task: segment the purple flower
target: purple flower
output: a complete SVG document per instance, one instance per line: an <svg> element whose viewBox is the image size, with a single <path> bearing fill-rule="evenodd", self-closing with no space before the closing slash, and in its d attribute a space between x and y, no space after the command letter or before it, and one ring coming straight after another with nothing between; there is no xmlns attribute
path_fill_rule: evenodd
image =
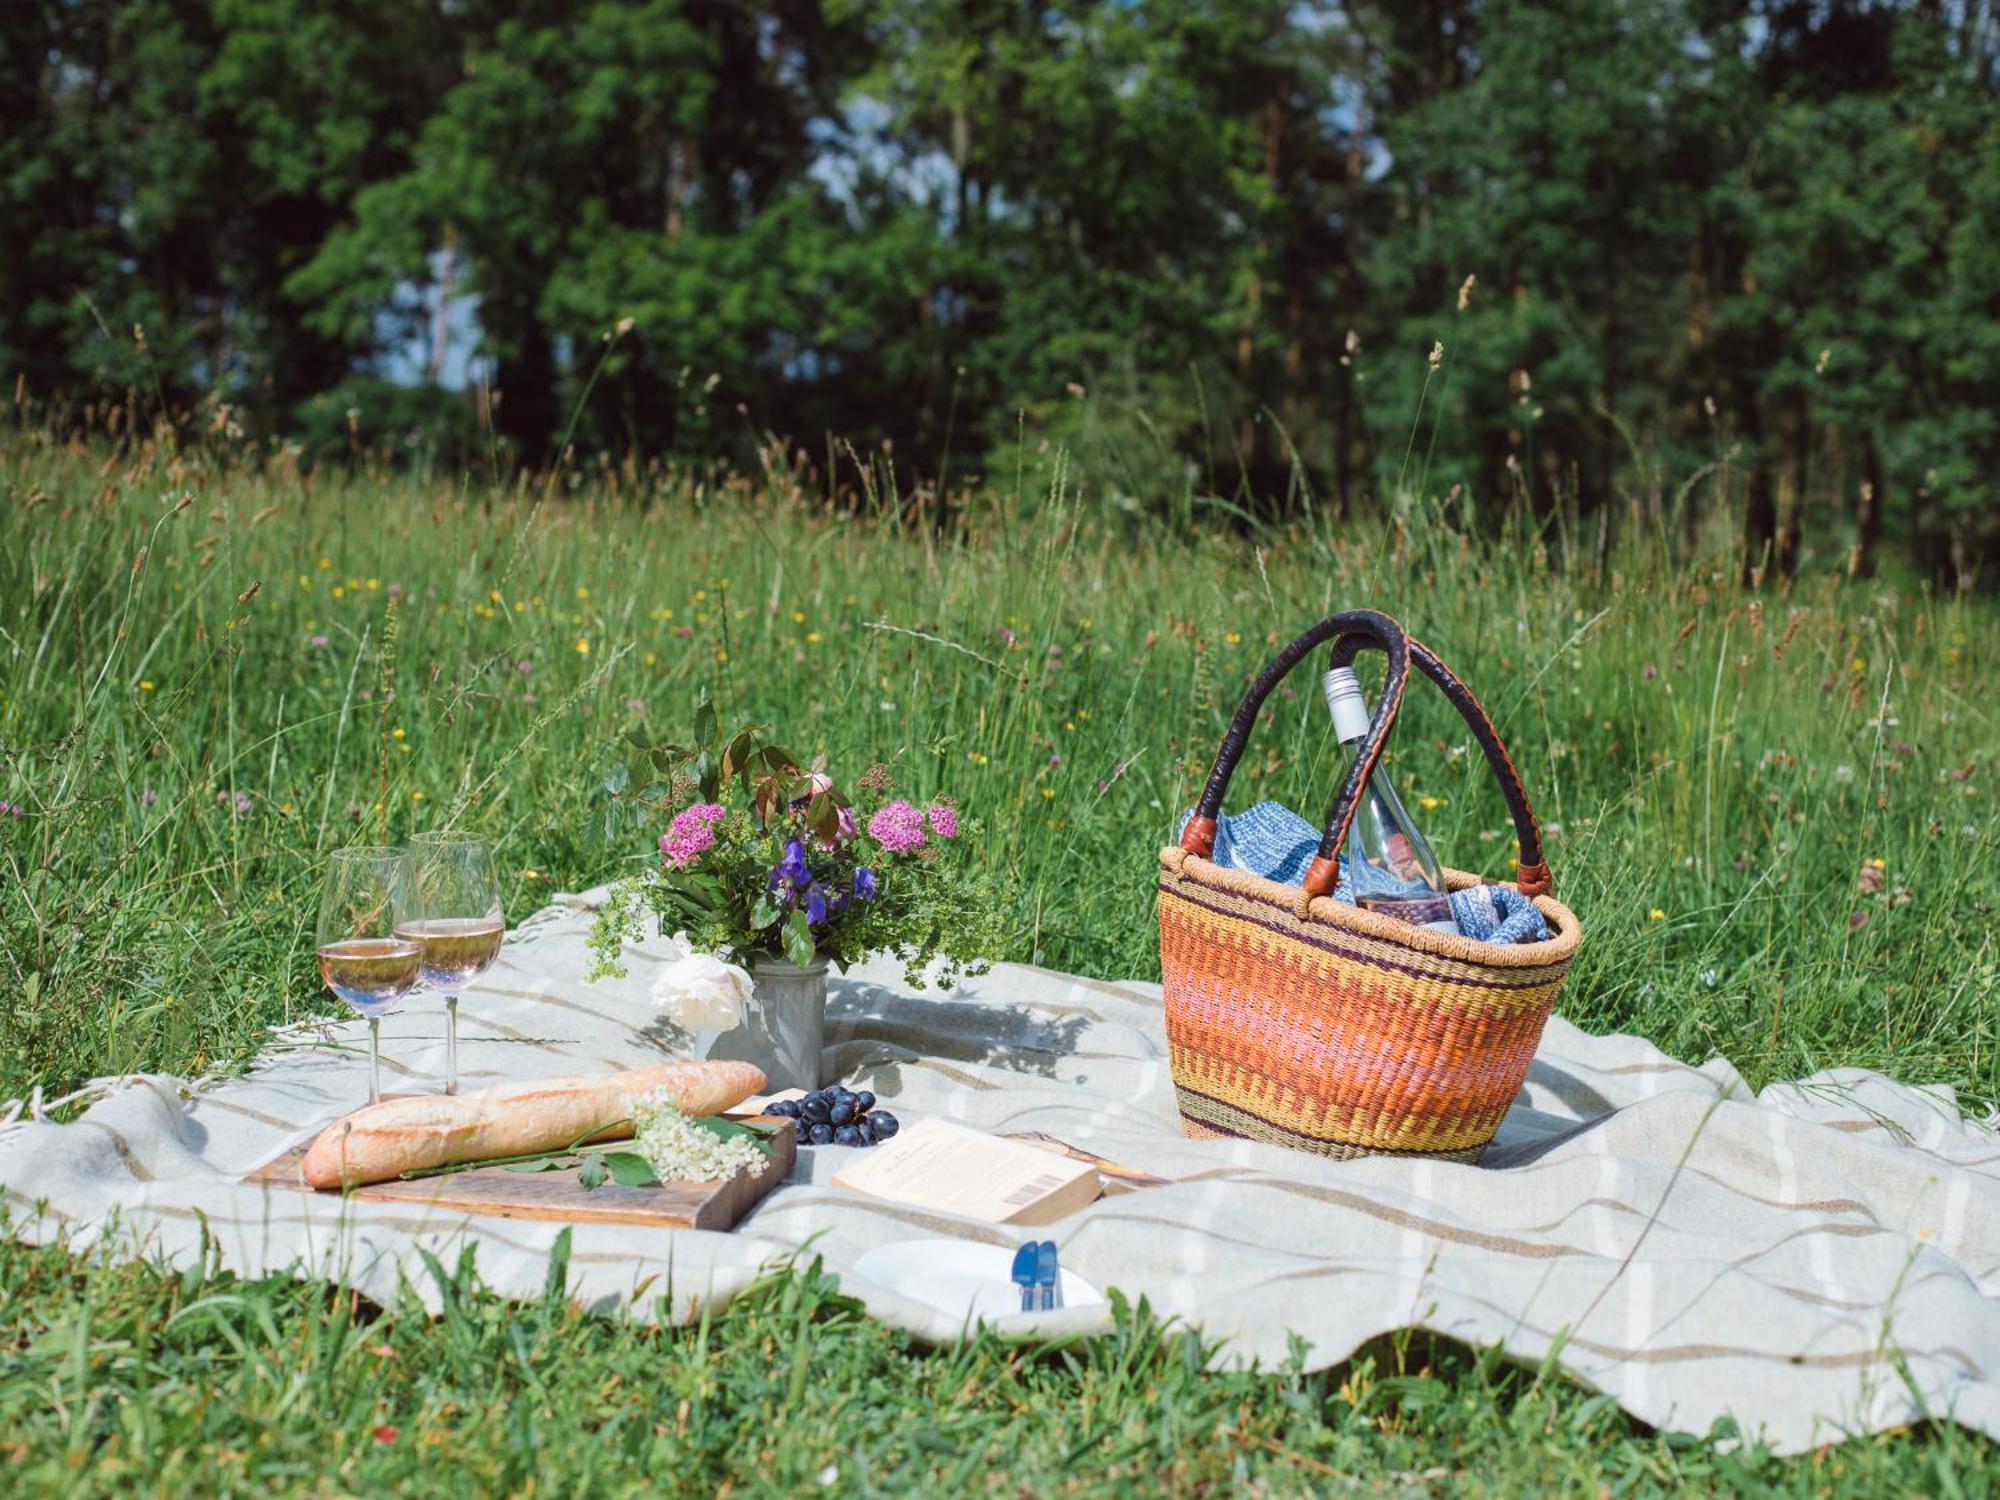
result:
<svg viewBox="0 0 2000 1500"><path fill-rule="evenodd" d="M19 818L23 816L23 808L4 799L0 799L0 816Z"/></svg>
<svg viewBox="0 0 2000 1500"><path fill-rule="evenodd" d="M892 853L908 853L922 847L926 841L923 813L906 800L898 799L884 806L871 819L868 826L869 835L886 850Z"/></svg>
<svg viewBox="0 0 2000 1500"><path fill-rule="evenodd" d="M142 793L142 805L151 806L158 802L158 791L148 786Z"/></svg>
<svg viewBox="0 0 2000 1500"><path fill-rule="evenodd" d="M878 888L877 878L870 868L863 866L856 869L853 881L853 893L856 898L865 902L872 899L876 895Z"/></svg>
<svg viewBox="0 0 2000 1500"><path fill-rule="evenodd" d="M787 842L784 858L772 870L774 888L780 882L788 884L796 891L802 891L812 884L812 875L806 863L804 847L799 840L793 839Z"/></svg>
<svg viewBox="0 0 2000 1500"><path fill-rule="evenodd" d="M809 925L817 927L824 924L828 914L826 898L821 888L815 887L808 895L806 905L806 914Z"/></svg>
<svg viewBox="0 0 2000 1500"><path fill-rule="evenodd" d="M519 673L525 674L533 671L533 664L531 660L527 659L520 659L517 663L517 669Z"/></svg>
<svg viewBox="0 0 2000 1500"><path fill-rule="evenodd" d="M314 634L310 639L310 645L316 649L322 649L328 646L329 638L323 634Z"/></svg>
<svg viewBox="0 0 2000 1500"><path fill-rule="evenodd" d="M939 837L949 840L957 837L959 832L955 808L947 803L940 802L932 805L928 810L928 818L931 829L937 833Z"/></svg>
<svg viewBox="0 0 2000 1500"><path fill-rule="evenodd" d="M661 836L659 846L663 862L675 867L684 867L714 844L714 826L726 816L726 808L716 804L693 804L677 813L670 824L669 831Z"/></svg>

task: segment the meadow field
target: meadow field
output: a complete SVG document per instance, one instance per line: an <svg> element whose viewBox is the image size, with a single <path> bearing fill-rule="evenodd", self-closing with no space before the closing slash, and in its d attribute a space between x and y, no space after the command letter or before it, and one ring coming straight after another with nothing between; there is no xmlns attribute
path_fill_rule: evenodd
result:
<svg viewBox="0 0 2000 1500"><path fill-rule="evenodd" d="M907 789L957 796L1001 876L1010 957L1107 977L1156 977L1152 860L1192 797L1244 681L1281 642L1329 610L1367 604L1398 614L1480 692L1535 794L1559 891L1587 929L1562 1010L1586 1028L1641 1032L1687 1060L1726 1055L1754 1085L1842 1065L1953 1087L1975 1115L1999 1106L2000 609L1985 598L1847 575L1843 558L1805 557L1796 580L1745 588L1726 505L1694 521L1671 486L1587 518L1411 499L1356 515L1308 504L1282 528L1196 506L1154 514L1107 506L1059 477L947 497L901 496L879 475L837 506L804 458L772 449L760 478L601 463L540 480L352 466L303 473L288 459L58 438L28 421L0 434L0 1096L60 1097L99 1075L239 1067L274 1027L338 1010L313 973L310 938L325 852L454 822L496 842L510 919L643 862L658 831L613 794L624 729L683 727L700 692L848 773L894 758ZM282 1492L600 1490L1097 1493L1153 1484L1225 1492L1642 1492L1684 1486L1806 1494L1996 1493L1994 1447L1944 1426L1788 1459L1650 1432L1558 1375L1419 1340L1391 1342L1330 1373L1206 1374L1199 1341L1136 1310L1105 1340L1032 1355L987 1338L932 1355L867 1319L811 1266L795 1267L697 1327L664 1333L587 1318L556 1297L518 1310L479 1291L475 1268L436 1266L446 1314L360 1305L321 1286L97 1263L0 1239L0 1484L88 1494L141 1485ZM1414 684L1391 765L1447 864L1505 875L1513 853L1500 800L1443 701ZM1280 697L1236 783L1239 802L1272 795L1317 815L1338 765L1315 682L1302 674Z"/></svg>

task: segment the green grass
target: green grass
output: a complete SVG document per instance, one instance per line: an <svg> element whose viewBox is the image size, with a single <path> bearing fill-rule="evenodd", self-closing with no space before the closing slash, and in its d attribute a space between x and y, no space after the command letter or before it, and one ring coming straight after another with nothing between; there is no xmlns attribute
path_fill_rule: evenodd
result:
<svg viewBox="0 0 2000 1500"><path fill-rule="evenodd" d="M756 483L608 467L550 489L447 478L337 474L64 443L22 428L0 440L0 796L25 812L0 818L0 1097L140 1068L188 1072L247 1059L268 1026L325 1010L307 945L325 850L457 819L497 841L511 916L643 859L648 839L606 830L605 751L629 723L683 724L700 689L848 770L895 755L913 791L953 791L984 827L1017 957L1108 976L1155 974L1150 862L1197 784L1243 681L1281 640L1330 609L1368 603L1397 612L1484 694L1550 826L1550 865L1588 932L1562 1010L1588 1028L1638 1030L1685 1058L1724 1053L1755 1083L1846 1063L1956 1086L1971 1107L2000 1104L1994 1008L2000 613L1988 602L1818 574L1748 595L1716 528L1689 541L1637 506L1609 537L1509 514L1471 528L1426 508L1251 532L1162 524L1052 494L982 496L941 530L887 503L835 513L780 469ZM1993 1447L1961 1437L1863 1444L1785 1465L1656 1438L1563 1382L1435 1350L1388 1352L1329 1377L1195 1375L1186 1343L1141 1318L1106 1343L1034 1360L988 1345L924 1357L802 1275L781 1279L701 1330L664 1335L543 1308L520 1320L460 1280L442 1325L398 1307L361 1332L325 1290L98 1266L11 1246L0 1252L0 1462L107 1489L124 1473L176 1473L198 1488L356 1489L417 1475L443 1489L584 1481L757 1488L849 1458L885 1489L951 1484L960 1465L1036 1492L1089 1476L1237 1487L1245 1471L1278 1492L1333 1484L1321 1463L1382 1489L1763 1483L1866 1494L1976 1473ZM1393 767L1448 863L1505 874L1512 856L1500 802L1443 703L1414 686ZM1317 812L1336 769L1315 682L1302 676L1252 747L1235 800L1272 795ZM810 1322L813 1360L803 1406L786 1403Z"/></svg>

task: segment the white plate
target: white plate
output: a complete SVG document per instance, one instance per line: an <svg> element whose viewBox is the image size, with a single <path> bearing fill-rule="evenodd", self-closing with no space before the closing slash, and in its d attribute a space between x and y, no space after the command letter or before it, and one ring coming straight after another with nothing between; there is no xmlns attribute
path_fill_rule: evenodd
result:
<svg viewBox="0 0 2000 1500"><path fill-rule="evenodd" d="M955 1319L973 1318L990 1320L1022 1313L1019 1288L1010 1278L1016 1248L950 1239L898 1241L866 1252L854 1264L857 1275L933 1308ZM1065 1308L1100 1306L1106 1300L1091 1284L1065 1267L1059 1270Z"/></svg>

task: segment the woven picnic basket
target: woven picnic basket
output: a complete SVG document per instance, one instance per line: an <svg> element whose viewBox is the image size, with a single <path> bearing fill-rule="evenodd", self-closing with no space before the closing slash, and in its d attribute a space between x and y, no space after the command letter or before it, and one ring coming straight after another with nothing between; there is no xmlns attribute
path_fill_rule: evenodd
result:
<svg viewBox="0 0 2000 1500"><path fill-rule="evenodd" d="M1172 1075L1187 1135L1250 1137L1337 1158L1386 1153L1475 1161L1494 1135L1524 1078L1582 933L1574 914L1553 898L1536 819L1509 755L1478 701L1437 656L1384 614L1363 610L1330 615L1282 650L1253 682L1230 724L1181 844L1162 850L1158 901L1164 1005ZM1518 888L1533 899L1552 933L1545 941L1501 945L1433 931L1331 899L1349 823L1396 720L1412 663L1459 709L1501 787L1519 840ZM1286 885L1211 861L1224 794L1267 696L1295 665L1329 641L1333 665L1347 665L1365 648L1388 656L1385 686L1302 885ZM1480 884L1477 876L1446 869L1451 889Z"/></svg>

